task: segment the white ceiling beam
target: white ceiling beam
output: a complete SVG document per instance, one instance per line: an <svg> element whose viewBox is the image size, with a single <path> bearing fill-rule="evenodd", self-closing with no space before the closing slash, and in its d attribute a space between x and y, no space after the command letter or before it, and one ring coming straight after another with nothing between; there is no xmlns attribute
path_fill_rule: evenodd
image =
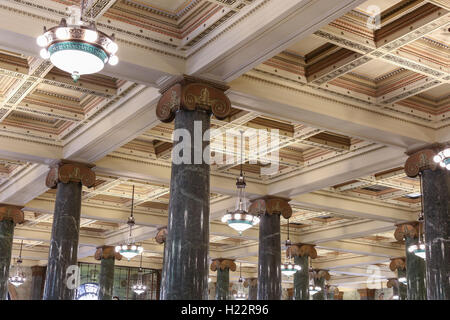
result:
<svg viewBox="0 0 450 320"><path fill-rule="evenodd" d="M324 129L393 147L400 148L404 150L408 148L434 142L436 138L434 129L397 119L377 111L373 105L333 96L313 88L303 86L303 87L288 88L256 77L253 71L247 75L231 82L231 88L227 95L235 105L246 110L257 112L289 121L293 121L314 127Z"/></svg>
<svg viewBox="0 0 450 320"><path fill-rule="evenodd" d="M309 207L313 209L326 211L340 213L346 216L396 223L412 221L417 218L417 213L411 210L396 208L387 205L380 202L378 203L356 199L338 195L333 193L323 192L314 192L311 193L299 195L292 198L293 203L302 206Z"/></svg>
<svg viewBox="0 0 450 320"><path fill-rule="evenodd" d="M326 0L283 0L283 6L277 0L269 0L250 6L244 7L236 17L232 17L227 23L210 33L203 42L191 49L194 53L190 54L186 66L186 73L191 74L197 74L206 75L213 78L228 82L238 77L259 64L284 50L294 43L307 36L362 3L365 0L347 0L330 2ZM218 36L218 39L211 45L203 45L203 43Z"/></svg>
<svg viewBox="0 0 450 320"><path fill-rule="evenodd" d="M374 256L360 256L362 257L357 257L338 259L334 259L331 261L321 262L313 260L313 267L315 268L331 270L337 269L354 267L359 266L367 266L377 264L385 263L390 261L389 258Z"/></svg>
<svg viewBox="0 0 450 320"><path fill-rule="evenodd" d="M385 245L357 243L351 241L342 240L338 241L321 242L315 246L316 248L356 254L365 255L377 256L390 258L402 256L405 254L405 249L403 248L394 247L390 245Z"/></svg>

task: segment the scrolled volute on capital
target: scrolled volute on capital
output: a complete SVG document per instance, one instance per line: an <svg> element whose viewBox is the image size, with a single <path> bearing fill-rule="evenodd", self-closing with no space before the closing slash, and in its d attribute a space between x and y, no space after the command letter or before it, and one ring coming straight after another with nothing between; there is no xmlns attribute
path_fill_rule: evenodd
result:
<svg viewBox="0 0 450 320"><path fill-rule="evenodd" d="M74 182L80 182L84 186L89 188L94 186L96 180L96 176L92 169L94 165L87 164L68 161L69 160L62 160L55 165L51 167L46 179L46 186L52 189L56 188L59 182L65 183Z"/></svg>

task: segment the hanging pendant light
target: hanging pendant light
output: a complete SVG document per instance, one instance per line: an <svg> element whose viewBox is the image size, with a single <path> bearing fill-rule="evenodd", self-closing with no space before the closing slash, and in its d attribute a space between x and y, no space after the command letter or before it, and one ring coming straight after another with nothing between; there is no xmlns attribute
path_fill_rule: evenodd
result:
<svg viewBox="0 0 450 320"><path fill-rule="evenodd" d="M86 1L82 0L81 7L73 6L69 7L70 16L68 22L64 17L58 26L53 27L47 30L44 26L44 33L36 39L37 44L42 48L40 54L43 59L49 59L58 68L66 72L70 73L75 83L83 74L91 74L99 72L104 68L105 64L115 65L119 62L116 53L118 48L113 35L109 36L102 32L97 30L94 20L89 24L82 20L84 10L86 6Z"/></svg>
<svg viewBox="0 0 450 320"><path fill-rule="evenodd" d="M281 270L282 274L287 276L289 277L293 275L298 271L301 270L301 266L294 263L294 262L292 258L290 247L291 249L291 242L289 238L289 219L287 219L288 221L287 225L288 227L288 232L287 239L285 243L285 244L287 248L288 255L289 253L288 259L285 263L281 264Z"/></svg>
<svg viewBox="0 0 450 320"><path fill-rule="evenodd" d="M22 252L23 240L22 240L20 248L20 251L18 259L16 261L16 272L14 276L9 277L9 282L15 286L16 287L18 287L22 285L26 280L26 278L20 266L20 265L22 262L21 254Z"/></svg>
<svg viewBox="0 0 450 320"><path fill-rule="evenodd" d="M128 219L127 223L129 226L129 233L127 241L127 243L122 245L119 245L115 247L115 251L119 253L123 256L127 258L129 260L139 254L142 254L143 250L142 246L138 245L133 241L132 240L132 228L135 224L135 220L133 215L134 199L134 186L133 184L132 195L131 215Z"/></svg>
<svg viewBox="0 0 450 320"><path fill-rule="evenodd" d="M437 163L443 168L447 168L445 169L450 170L450 148L447 148L437 154L433 159L435 163Z"/></svg>
<svg viewBox="0 0 450 320"><path fill-rule="evenodd" d="M242 267L242 263L240 263L240 274L239 281L238 279L239 285L238 292L235 294L234 295L235 300L245 300L247 299L247 295L244 293L243 286L244 279L242 277L242 272L241 274Z"/></svg>
<svg viewBox="0 0 450 320"><path fill-rule="evenodd" d="M245 178L243 174L243 135L244 131L240 131L241 135L241 154L240 175L237 179L236 185L237 189L237 201L236 208L234 212L227 212L222 218L222 222L227 224L241 234L246 230L259 223L260 220L258 216L248 213L247 208L247 202L245 194L245 189L246 185Z"/></svg>
<svg viewBox="0 0 450 320"><path fill-rule="evenodd" d="M132 288L135 293L139 295L140 295L143 293L147 290L147 288L143 283L142 277L143 273L142 264L142 254L141 252L140 267L138 273L138 281Z"/></svg>
<svg viewBox="0 0 450 320"><path fill-rule="evenodd" d="M422 175L423 174L419 173L420 184L421 190L421 211L418 218L419 226L419 239L417 244L414 244L408 247L408 252L413 253L417 256L423 259L426 259L425 245L424 238L423 226L424 220L424 211L423 194Z"/></svg>
<svg viewBox="0 0 450 320"><path fill-rule="evenodd" d="M310 267L309 271L310 275L310 281L309 288L308 286L310 296L312 296L317 293L321 291L322 291L322 287L318 286L315 284L315 280L317 272L312 268L312 260L310 260Z"/></svg>

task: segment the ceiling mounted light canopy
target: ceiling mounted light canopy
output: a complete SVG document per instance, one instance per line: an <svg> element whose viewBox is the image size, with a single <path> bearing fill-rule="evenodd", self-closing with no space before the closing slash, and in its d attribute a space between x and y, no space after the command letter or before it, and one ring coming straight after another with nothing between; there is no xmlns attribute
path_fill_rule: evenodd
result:
<svg viewBox="0 0 450 320"><path fill-rule="evenodd" d="M298 271L301 270L301 266L296 264L295 263L292 258L291 254L291 250L289 250L290 246L291 246L291 242L289 238L289 219L287 219L288 221L287 225L288 231L287 239L285 243L287 249L288 257L287 261L285 263L281 264L281 270L282 274L287 276L289 277L293 275Z"/></svg>
<svg viewBox="0 0 450 320"><path fill-rule="evenodd" d="M237 199L236 208L234 212L227 212L222 218L222 222L227 224L241 234L246 230L259 223L260 220L258 216L248 213L247 208L247 201L245 193L245 189L246 185L245 178L243 174L243 132L245 131L240 131L241 135L241 154L240 175L237 179L236 185L237 189Z"/></svg>
<svg viewBox="0 0 450 320"><path fill-rule="evenodd" d="M22 285L26 280L26 278L20 266L20 265L22 262L21 254L22 252L23 240L22 240L20 248L20 251L18 259L16 261L16 272L14 276L9 277L9 282L15 286L16 287L18 287Z"/></svg>
<svg viewBox="0 0 450 320"><path fill-rule="evenodd" d="M435 163L437 163L443 168L447 168L445 169L450 170L450 148L447 148L437 154L433 159Z"/></svg>
<svg viewBox="0 0 450 320"><path fill-rule="evenodd" d="M133 215L134 199L134 186L133 184L132 195L131 214L129 218L128 219L127 223L129 226L129 233L127 241L127 243L122 245L119 245L115 247L115 251L119 253L123 256L127 258L129 260L138 255L143 253L143 247L137 244L133 241L132 240L132 228L135 224L135 220Z"/></svg>
<svg viewBox="0 0 450 320"><path fill-rule="evenodd" d="M104 68L105 64L115 65L119 62L116 53L118 50L118 46L113 35L109 36L97 29L94 21L89 23L82 20L84 10L86 5L84 0L83 0L80 8L76 6L72 6L67 9L70 15L67 21L64 17L58 26L53 27L49 29L44 28L44 33L36 38L36 42L42 48L40 54L43 59L49 59L58 68L66 72L70 73L75 82L84 74L91 74L99 72Z"/></svg>

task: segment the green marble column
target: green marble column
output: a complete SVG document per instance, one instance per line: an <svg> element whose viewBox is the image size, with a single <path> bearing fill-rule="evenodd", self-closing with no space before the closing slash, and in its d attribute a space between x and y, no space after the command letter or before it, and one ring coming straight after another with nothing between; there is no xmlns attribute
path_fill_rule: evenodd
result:
<svg viewBox="0 0 450 320"><path fill-rule="evenodd" d="M229 278L229 274L230 270L232 271L236 271L236 265L233 260L227 259L213 259L211 266L211 271L217 271L217 275L215 295L215 300L230 300L230 292L229 287L230 283Z"/></svg>
<svg viewBox="0 0 450 320"><path fill-rule="evenodd" d="M313 300L326 300L325 289L325 278L321 277L322 278L318 278L314 279L314 281L315 285L320 287L321 289L320 291L316 293L312 296Z"/></svg>
<svg viewBox="0 0 450 320"><path fill-rule="evenodd" d="M399 224L396 229L394 235L397 241L401 241L405 240L406 264L407 292L408 300L426 300L426 287L425 283L426 275L426 264L424 260L408 250L409 247L413 245L417 245L419 240L419 223L416 221L414 222Z"/></svg>
<svg viewBox="0 0 450 320"><path fill-rule="evenodd" d="M289 203L289 199L272 196L267 196L253 200L249 208L249 213L260 216L259 233L258 260L258 292L257 296L258 300L281 300L282 296L282 287L281 282L282 278L281 271L281 243L280 220L280 214L286 219L291 217L292 213L292 209Z"/></svg>
<svg viewBox="0 0 450 320"><path fill-rule="evenodd" d="M427 300L426 285L425 281L426 277L426 265L425 260L417 256L413 253L408 251L408 247L416 243L417 245L418 239L413 237L405 237L406 255L406 267L407 289L407 296L408 300Z"/></svg>
<svg viewBox="0 0 450 320"><path fill-rule="evenodd" d="M95 174L91 169L94 166L63 160L62 159L59 163L52 167L47 176L46 183L47 187L57 189L55 203L46 278L44 292L44 300L74 300L76 289L76 278L77 256L80 224L81 206L82 186L92 187L96 181Z"/></svg>
<svg viewBox="0 0 450 320"><path fill-rule="evenodd" d="M405 172L408 177L415 177L421 174L425 237L426 263L426 278L427 300L450 300L450 189L450 171L441 167L432 160L438 153L448 147L443 145L433 144L412 154L407 160L405 164Z"/></svg>
<svg viewBox="0 0 450 320"><path fill-rule="evenodd" d="M290 253L294 258L294 263L300 266L302 268L294 274L294 278L293 280L294 284L293 289L293 300L309 300L309 280L310 282L309 273L309 258L313 259L317 257L317 253L313 245L305 244L297 244L291 246L288 250Z"/></svg>
<svg viewBox="0 0 450 320"><path fill-rule="evenodd" d="M231 109L231 102L223 92L229 88L221 84L187 76L182 76L167 84L161 91L162 95L156 109L156 115L160 121L168 123L174 121L174 142L172 150L172 158L167 236L164 254L164 262L162 275L161 298L165 300L184 300L188 299L203 300L208 300L208 267L210 200L210 145L209 132L212 113L219 119L224 119L229 113Z"/></svg>
<svg viewBox="0 0 450 320"><path fill-rule="evenodd" d="M103 246L96 249L98 250L95 255L96 259L101 261L101 265L99 277L99 293L98 300L112 300L113 295L114 283L114 278L115 260L121 260L122 256L118 253L115 252L115 248L112 246Z"/></svg>
<svg viewBox="0 0 450 320"><path fill-rule="evenodd" d="M244 287L248 288L248 299L246 300L257 300L257 278L248 278L244 283Z"/></svg>
<svg viewBox="0 0 450 320"><path fill-rule="evenodd" d="M11 258L13 241L14 228L17 223L23 223L24 219L23 212L21 211L22 207L4 204L0 204L0 300L6 300L8 291L8 286L9 270L11 262Z"/></svg>
<svg viewBox="0 0 450 320"><path fill-rule="evenodd" d="M399 281L399 300L407 300L407 285ZM406 278L406 269L398 269L397 271L398 279Z"/></svg>
<svg viewBox="0 0 450 320"><path fill-rule="evenodd" d="M32 268L31 266L32 272L31 286L30 295L30 300L42 300L44 287L46 270L46 266L33 266Z"/></svg>

